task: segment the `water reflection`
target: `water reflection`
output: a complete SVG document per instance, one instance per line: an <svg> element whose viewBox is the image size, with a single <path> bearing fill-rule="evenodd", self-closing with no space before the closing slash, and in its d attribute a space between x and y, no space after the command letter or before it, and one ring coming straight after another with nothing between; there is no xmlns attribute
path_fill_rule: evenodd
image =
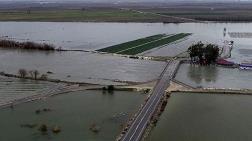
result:
<svg viewBox="0 0 252 141"><path fill-rule="evenodd" d="M246 89L251 89L252 83L251 85L252 78L251 71L242 71L238 69L227 68L223 67L211 66L198 66L187 64L182 64L176 75L176 79L187 84L195 87L214 88L225 88Z"/></svg>
<svg viewBox="0 0 252 141"><path fill-rule="evenodd" d="M187 76L193 81L198 84L200 84L204 81L209 82L216 82L216 80L218 76L218 71L215 66L209 65L211 66L203 66L193 65L189 65L189 68L187 72Z"/></svg>

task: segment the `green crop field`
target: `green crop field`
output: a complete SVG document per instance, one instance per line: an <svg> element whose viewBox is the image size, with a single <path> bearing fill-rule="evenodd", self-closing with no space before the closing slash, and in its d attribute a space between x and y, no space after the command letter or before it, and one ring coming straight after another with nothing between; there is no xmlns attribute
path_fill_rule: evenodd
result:
<svg viewBox="0 0 252 141"><path fill-rule="evenodd" d="M182 33L174 35L173 35L169 37L164 38L160 40L157 40L157 41L146 44L143 45L135 48L133 48L120 52L120 54L134 55L140 53L141 53L148 50L158 47L168 44L183 38L190 35L189 33Z"/></svg>
<svg viewBox="0 0 252 141"><path fill-rule="evenodd" d="M98 50L96 51L105 52L114 53L124 50L128 49L135 46L141 45L145 43L160 39L166 36L165 34L157 34L159 35L155 35L143 38L128 42L120 44L105 48Z"/></svg>
<svg viewBox="0 0 252 141"><path fill-rule="evenodd" d="M173 42L184 38L192 34L188 33L180 33L174 35L168 36L164 34L160 34L144 38L129 42L128 42L121 44L98 50L97 51L107 52L112 53L122 54L131 55L135 55L151 49L159 47Z"/></svg>

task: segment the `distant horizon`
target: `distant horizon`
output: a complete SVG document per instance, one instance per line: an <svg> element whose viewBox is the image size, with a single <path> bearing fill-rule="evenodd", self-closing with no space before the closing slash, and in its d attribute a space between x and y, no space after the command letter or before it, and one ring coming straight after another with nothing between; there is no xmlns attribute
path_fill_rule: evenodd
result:
<svg viewBox="0 0 252 141"><path fill-rule="evenodd" d="M252 2L252 0L0 0L0 2L92 2L109 3L132 3L149 2L186 2L184 3L189 2L200 2L198 3L203 2L201 3L208 2Z"/></svg>

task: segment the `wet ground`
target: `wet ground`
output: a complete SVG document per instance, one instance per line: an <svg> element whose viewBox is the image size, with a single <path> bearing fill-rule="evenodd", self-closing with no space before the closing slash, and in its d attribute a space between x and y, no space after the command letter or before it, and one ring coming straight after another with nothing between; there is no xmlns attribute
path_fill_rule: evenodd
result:
<svg viewBox="0 0 252 141"><path fill-rule="evenodd" d="M0 76L0 105L8 103L17 99L21 99L27 97L36 95L42 93L43 91L57 86L57 85L58 84L54 83L39 81L35 81L19 79L12 78L8 78Z"/></svg>

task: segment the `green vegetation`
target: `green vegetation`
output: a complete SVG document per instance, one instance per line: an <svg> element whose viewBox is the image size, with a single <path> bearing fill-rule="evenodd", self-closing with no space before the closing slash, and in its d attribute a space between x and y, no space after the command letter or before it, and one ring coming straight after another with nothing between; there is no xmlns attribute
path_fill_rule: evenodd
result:
<svg viewBox="0 0 252 141"><path fill-rule="evenodd" d="M136 47L120 52L120 54L124 54L133 55L144 52L145 51L158 47L171 43L178 40L186 37L187 36L192 35L189 33L182 33L174 35L164 38L160 39L161 40L157 40L153 42L152 42Z"/></svg>
<svg viewBox="0 0 252 141"><path fill-rule="evenodd" d="M66 10L68 9L62 10L16 10L0 11L0 21L44 21L65 22L63 21L70 22L80 21L87 22L141 22L150 21L148 22L162 21L160 16L156 16L149 14L144 13L140 13L128 10L124 10L109 8L111 9L88 9L84 10L80 9Z"/></svg>
<svg viewBox="0 0 252 141"><path fill-rule="evenodd" d="M192 35L189 33L180 33L174 35L168 36L164 34L160 34L144 38L129 42L128 42L121 44L98 50L99 51L113 53L124 54L131 55L135 55L151 49L165 45L173 42L186 37L187 36Z"/></svg>
<svg viewBox="0 0 252 141"><path fill-rule="evenodd" d="M157 35L151 36L144 38L143 38L136 40L120 44L105 48L98 50L97 51L105 52L114 53L124 50L128 49L135 46L141 45L145 43L160 39L162 39L160 38L167 36L164 34L159 34Z"/></svg>
<svg viewBox="0 0 252 141"><path fill-rule="evenodd" d="M212 63L216 62L217 59L219 55L219 47L216 45L212 44L208 44L204 45L202 42L198 42L198 43L193 45L188 48L188 51L190 55L190 57L192 61L193 62L198 63L202 65L208 65Z"/></svg>
<svg viewBox="0 0 252 141"><path fill-rule="evenodd" d="M0 9L0 21L38 21L71 22L81 21L84 22L153 22L176 23L190 22L205 21L252 21L252 16L251 3L246 3L235 5L232 3L192 3L194 4L186 3L169 3L157 6L151 5L140 6L127 5L126 8L115 8L118 7L125 7L125 5L118 5L115 7L114 5L110 5L99 7L92 4L89 6L85 4L82 8L80 5L72 5L72 4L64 6L64 7L52 5L42 5L38 7L28 6L29 4L21 8L9 7L5 9Z"/></svg>

